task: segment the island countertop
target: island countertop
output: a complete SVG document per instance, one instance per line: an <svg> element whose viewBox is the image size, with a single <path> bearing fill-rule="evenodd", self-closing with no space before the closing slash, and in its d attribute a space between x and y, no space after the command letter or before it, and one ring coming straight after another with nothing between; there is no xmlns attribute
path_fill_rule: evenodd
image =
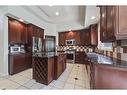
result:
<svg viewBox="0 0 127 95"><path fill-rule="evenodd" d="M34 52L33 57L39 57L48 58L61 55L62 54L66 54L63 52L44 52L46 53L41 52L39 53L35 53Z"/></svg>
<svg viewBox="0 0 127 95"><path fill-rule="evenodd" d="M95 53L87 53L88 61L89 59L92 63L97 64L101 64L110 66L119 67L126 68L127 66L127 61L124 61L119 59L113 58L99 54Z"/></svg>

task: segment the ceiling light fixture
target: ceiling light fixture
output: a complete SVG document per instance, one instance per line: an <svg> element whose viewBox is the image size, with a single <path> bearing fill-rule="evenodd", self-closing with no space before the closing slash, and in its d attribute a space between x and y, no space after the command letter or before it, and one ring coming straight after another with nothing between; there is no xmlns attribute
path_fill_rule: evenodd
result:
<svg viewBox="0 0 127 95"><path fill-rule="evenodd" d="M54 13L58 16L59 14L59 12Z"/></svg>
<svg viewBox="0 0 127 95"><path fill-rule="evenodd" d="M95 19L95 16L92 16L91 19Z"/></svg>
<svg viewBox="0 0 127 95"><path fill-rule="evenodd" d="M23 19L19 19L19 21L24 22L24 20Z"/></svg>
<svg viewBox="0 0 127 95"><path fill-rule="evenodd" d="M68 30L71 31L71 29Z"/></svg>
<svg viewBox="0 0 127 95"><path fill-rule="evenodd" d="M52 7L54 5L49 5L49 7Z"/></svg>

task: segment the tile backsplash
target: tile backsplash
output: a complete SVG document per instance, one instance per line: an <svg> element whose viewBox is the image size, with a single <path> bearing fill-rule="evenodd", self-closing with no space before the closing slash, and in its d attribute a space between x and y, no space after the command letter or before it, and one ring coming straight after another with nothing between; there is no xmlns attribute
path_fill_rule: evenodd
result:
<svg viewBox="0 0 127 95"><path fill-rule="evenodd" d="M56 49L58 51L65 51L69 49L75 49L76 51L83 52L94 52L94 47L82 46L57 46Z"/></svg>
<svg viewBox="0 0 127 95"><path fill-rule="evenodd" d="M127 40L119 40L112 43L113 44L113 48L112 51L104 50L98 49L95 51L101 54L115 58L122 60L127 61Z"/></svg>

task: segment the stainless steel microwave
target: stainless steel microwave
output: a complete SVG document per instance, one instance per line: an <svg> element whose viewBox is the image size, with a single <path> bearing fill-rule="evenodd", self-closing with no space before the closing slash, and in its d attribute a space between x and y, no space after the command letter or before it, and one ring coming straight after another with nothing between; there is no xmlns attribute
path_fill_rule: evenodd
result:
<svg viewBox="0 0 127 95"><path fill-rule="evenodd" d="M75 45L75 39L70 39L72 40L66 40L66 45Z"/></svg>
<svg viewBox="0 0 127 95"><path fill-rule="evenodd" d="M10 49L10 53L17 53L21 52L21 47L19 46L11 46Z"/></svg>

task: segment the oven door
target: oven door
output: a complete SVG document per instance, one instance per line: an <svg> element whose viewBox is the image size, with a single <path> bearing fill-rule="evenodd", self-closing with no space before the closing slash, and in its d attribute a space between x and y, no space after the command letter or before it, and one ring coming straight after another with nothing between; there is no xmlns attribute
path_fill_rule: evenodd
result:
<svg viewBox="0 0 127 95"><path fill-rule="evenodd" d="M73 53L67 53L67 60L73 60Z"/></svg>
<svg viewBox="0 0 127 95"><path fill-rule="evenodd" d="M67 62L72 63L76 62L75 61L75 54L73 53L67 53L66 56Z"/></svg>

